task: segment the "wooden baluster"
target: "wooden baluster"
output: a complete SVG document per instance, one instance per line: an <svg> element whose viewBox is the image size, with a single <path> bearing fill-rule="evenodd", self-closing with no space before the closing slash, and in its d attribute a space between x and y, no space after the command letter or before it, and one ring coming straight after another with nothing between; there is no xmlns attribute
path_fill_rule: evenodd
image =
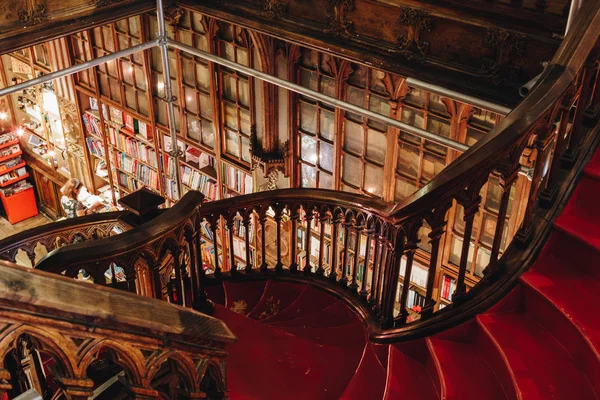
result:
<svg viewBox="0 0 600 400"><path fill-rule="evenodd" d="M479 194L471 203L466 205L464 209L464 219L465 225L464 232L463 243L457 281L457 286L453 296L455 302L466 293L466 285L464 281L465 279L467 264L470 261L468 256L471 239L474 218L478 211L481 198Z"/></svg>
<svg viewBox="0 0 600 400"><path fill-rule="evenodd" d="M319 237L319 249L318 266L316 272L317 276L323 276L324 274L323 261L324 263L325 235L325 225L329 218L327 214L323 213L319 219L319 226L320 230Z"/></svg>
<svg viewBox="0 0 600 400"><path fill-rule="evenodd" d="M196 260L196 255L193 237L191 234L186 240L188 245L189 253L189 263L190 285L190 298L189 305L194 304L195 299L198 288L197 284L196 267L197 269Z"/></svg>
<svg viewBox="0 0 600 400"><path fill-rule="evenodd" d="M297 245L298 231L297 233L298 228L297 224L299 219L298 206L293 205L291 211L291 223L292 227L291 232L292 237L291 238L291 264L289 268L291 272L298 272L297 255Z"/></svg>
<svg viewBox="0 0 600 400"><path fill-rule="evenodd" d="M358 288L357 280L358 274L358 269L360 253L360 244L361 228L358 226L354 226L355 235L354 248L354 259L352 275L352 281L349 287L350 289L355 290Z"/></svg>
<svg viewBox="0 0 600 400"><path fill-rule="evenodd" d="M244 216L243 222L245 230L244 238L245 244L245 254L246 260L245 273L251 273L253 265L252 263L250 249L250 241L249 237L251 228L250 224L252 217L252 212L251 212Z"/></svg>
<svg viewBox="0 0 600 400"><path fill-rule="evenodd" d="M202 237L200 225L201 224L197 224L197 230L195 236L194 244L196 253L196 264L195 268L196 272L196 285L198 296L195 297L198 299L202 299L206 298L205 288L206 274L204 267L202 251L201 245ZM200 219L197 221L201 222ZM217 251L215 247L215 252Z"/></svg>
<svg viewBox="0 0 600 400"><path fill-rule="evenodd" d="M384 276L382 299L382 316L383 328L390 328L393 326L394 318L394 308L395 302L402 256L404 252L404 239L403 234L399 232L396 235L396 239L393 250L388 258L386 272Z"/></svg>
<svg viewBox="0 0 600 400"><path fill-rule="evenodd" d="M583 120L584 112L590 100L591 92L592 66L586 63L586 67L582 71L583 76L581 85L581 90L574 117L569 142L569 146L563 158L571 165L573 165L578 155L580 147L586 135L587 131L583 125Z"/></svg>
<svg viewBox="0 0 600 400"><path fill-rule="evenodd" d="M374 240L375 240L374 256L373 267L373 274L371 290L371 295L369 301L372 305L377 304L379 288L379 273L381 269L381 263L383 252L383 248L382 244L383 238L380 233L375 232Z"/></svg>
<svg viewBox="0 0 600 400"><path fill-rule="evenodd" d="M331 270L329 275L329 279L333 282L337 281L338 259L338 253L339 231L339 227L341 220L338 215L332 215L332 243L331 245L332 251L330 263L331 265Z"/></svg>
<svg viewBox="0 0 600 400"><path fill-rule="evenodd" d="M276 272L281 272L283 269L283 265L281 257L281 229L282 217L283 209L277 207L275 216L276 226L276 242L277 262L275 268ZM265 235L263 235L263 242L264 240ZM264 233L264 227L263 230Z"/></svg>
<svg viewBox="0 0 600 400"><path fill-rule="evenodd" d="M228 230L229 252L229 259L230 271L231 275L235 275L238 273L237 269L237 265L235 260L234 245L234 228L235 214L234 216L230 216L226 223Z"/></svg>
<svg viewBox="0 0 600 400"><path fill-rule="evenodd" d="M150 270L152 274L153 285L154 289L154 298L158 299L163 300L163 292L162 283L159 270L160 264L158 264L153 266L149 265Z"/></svg>
<svg viewBox="0 0 600 400"><path fill-rule="evenodd" d="M262 262L260 268L260 272L266 272L268 268L266 257L266 225L267 219L266 210L262 210L260 215L261 233L261 254ZM278 256L278 264L280 261L280 250L279 252L280 243L278 243L278 250L277 248ZM280 230L280 223L281 217L277 225ZM279 238L279 232L278 233L278 240Z"/></svg>
<svg viewBox="0 0 600 400"><path fill-rule="evenodd" d="M517 243L523 246L528 244L531 238L533 230L532 222L533 218L533 212L537 204L538 193L543 189L541 186L542 175L547 156L547 142L548 130L547 126L542 128L538 128L538 132L535 141L534 145L538 155L535 161L534 169L526 208L523 219L522 226L515 236Z"/></svg>
<svg viewBox="0 0 600 400"><path fill-rule="evenodd" d="M427 280L425 305L422 310L421 314L422 318L426 318L432 315L435 302L433 299L433 293L436 277L440 246L441 237L445 232L445 221L443 218L442 221L437 221L437 223L432 225L432 230L428 235L430 240L431 248L430 260Z"/></svg>
<svg viewBox="0 0 600 400"><path fill-rule="evenodd" d="M404 254L406 257L406 262L405 271L403 279L403 285L401 295L399 300L400 312L399 319L402 324L406 323L409 315L407 307L408 294L409 292L411 281L412 269L415 253L418 248L418 231L422 224L422 219L417 222L412 224L407 230L409 232L406 244L404 250Z"/></svg>
<svg viewBox="0 0 600 400"><path fill-rule="evenodd" d="M596 122L600 109L600 66L597 64L596 69L595 85L594 83L592 92L589 104L584 112L585 118L588 119L592 126Z"/></svg>
<svg viewBox="0 0 600 400"><path fill-rule="evenodd" d="M506 216L510 199L510 192L513 184L518 176L518 169L517 169L504 178L504 176L500 178L499 182L502 193L499 207L497 220L490 258L490 264L483 270L485 276L496 271L499 265L498 261L500 249L502 242L506 220Z"/></svg>
<svg viewBox="0 0 600 400"><path fill-rule="evenodd" d="M175 299L175 303L181 305L186 306L185 301L185 295L183 287L183 282L181 270L180 256L179 252L172 254L175 272L175 278L177 286L177 298Z"/></svg>
<svg viewBox="0 0 600 400"><path fill-rule="evenodd" d="M536 11L537 11L541 13L545 12L546 8L547 9L549 2L548 0L537 0L535 1L535 5Z"/></svg>
<svg viewBox="0 0 600 400"><path fill-rule="evenodd" d="M380 269L378 273L378 281L377 300L375 308L375 312L382 312L383 302L383 294L385 282L385 277L389 268L389 263L392 252L391 244L386 238L382 243L382 252L380 264Z"/></svg>
<svg viewBox="0 0 600 400"><path fill-rule="evenodd" d="M540 193L540 199L543 200L544 205L549 205L553 203L558 192L559 185L556 181L558 173L560 170L562 159L568 144L568 138L566 137L566 132L569 122L569 114L570 106L572 103L572 98L566 96L561 100L560 113L560 120L555 139L555 143L553 156L549 172L548 173L546 188Z"/></svg>
<svg viewBox="0 0 600 400"><path fill-rule="evenodd" d="M373 231L374 230L368 229L365 225L366 242L365 259L364 257L363 269L361 290L359 294L364 300L368 300L367 299L369 292L367 288L369 268L368 269ZM371 285L373 285L374 277L371 277Z"/></svg>
<svg viewBox="0 0 600 400"><path fill-rule="evenodd" d="M348 284L348 280L349 270L347 260L348 250L348 246L350 231L349 227L351 223L348 221L342 224L342 228L344 229L344 245L342 261L341 272L341 278L339 282L342 286L346 287Z"/></svg>
<svg viewBox="0 0 600 400"><path fill-rule="evenodd" d="M219 264L219 253L218 249L217 230L217 225L219 217L213 215L211 219L210 226L212 230L213 235L214 261L214 276L218 278L221 276L221 268Z"/></svg>
<svg viewBox="0 0 600 400"><path fill-rule="evenodd" d="M314 217L312 209L308 205L305 209L306 228L305 245L306 254L305 257L305 265L303 271L305 274L309 274L312 272L311 257L312 228L312 221Z"/></svg>

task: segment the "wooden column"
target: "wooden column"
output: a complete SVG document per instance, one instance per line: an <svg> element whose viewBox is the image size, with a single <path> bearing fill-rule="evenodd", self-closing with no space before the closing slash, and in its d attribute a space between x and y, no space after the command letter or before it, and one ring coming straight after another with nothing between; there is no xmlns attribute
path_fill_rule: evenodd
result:
<svg viewBox="0 0 600 400"><path fill-rule="evenodd" d="M394 249L388 262L389 268L386 268L383 284L382 305L382 318L383 328L390 328L393 326L394 316L393 314L401 262L405 247L404 240L404 235L401 233L397 233Z"/></svg>
<svg viewBox="0 0 600 400"><path fill-rule="evenodd" d="M320 230L319 235L319 253L318 264L316 272L317 276L323 276L324 274L323 262L324 262L325 238L325 224L329 219L328 215L324 213L324 214L320 215L319 222L319 226Z"/></svg>
<svg viewBox="0 0 600 400"><path fill-rule="evenodd" d="M312 272L312 268L310 256L311 251L312 233L312 221L314 217L313 214L313 210L308 206L306 206L305 209L306 228L305 245L305 250L306 254L305 259L305 265L303 269L303 272L308 275Z"/></svg>
<svg viewBox="0 0 600 400"><path fill-rule="evenodd" d="M298 205L293 205L291 210L291 223L292 227L291 232L292 237L291 238L291 263L289 268L291 272L298 272L297 255L297 237L298 237L297 233L299 216L298 209Z"/></svg>
<svg viewBox="0 0 600 400"><path fill-rule="evenodd" d="M367 238L366 241L366 248L364 261L363 268L363 272L361 290L359 294L365 301L369 293L367 286L369 267L368 269L371 248L371 244L373 237L373 233L372 229L368 229L365 225L365 233ZM371 280L373 286L374 279L374 275Z"/></svg>
<svg viewBox="0 0 600 400"><path fill-rule="evenodd" d="M338 263L338 253L339 231L339 226L342 221L339 214L333 216L332 224L333 222L332 231L332 244L331 246L332 250L332 254L330 262L331 266L331 269L329 277L330 281L334 282L337 281L337 269L339 268Z"/></svg>
<svg viewBox="0 0 600 400"><path fill-rule="evenodd" d="M260 215L261 235L261 256L262 262L260 266L260 272L267 272L268 264L266 258L266 223L267 221L266 210L262 210ZM277 259L279 264L280 260L280 253L279 249L280 243L278 240ZM278 231L280 230L280 225L281 219L280 217L277 223ZM279 231L277 237L279 238Z"/></svg>
<svg viewBox="0 0 600 400"><path fill-rule="evenodd" d="M406 265L403 280L403 286L399 302L400 306L400 313L399 317L402 324L406 323L409 314L406 307L410 285L415 252L418 248L418 232L422 222L420 221L407 229L409 233L408 236L404 251L404 255L406 256Z"/></svg>
<svg viewBox="0 0 600 400"><path fill-rule="evenodd" d="M283 265L281 257L281 232L282 214L283 210L281 208L277 208L275 216L276 226L276 242L277 262L275 266L275 270L279 272L283 271ZM265 236L263 233L263 242ZM292 268L290 264L290 270ZM263 231L264 233L264 226ZM292 262L293 264L293 259Z"/></svg>

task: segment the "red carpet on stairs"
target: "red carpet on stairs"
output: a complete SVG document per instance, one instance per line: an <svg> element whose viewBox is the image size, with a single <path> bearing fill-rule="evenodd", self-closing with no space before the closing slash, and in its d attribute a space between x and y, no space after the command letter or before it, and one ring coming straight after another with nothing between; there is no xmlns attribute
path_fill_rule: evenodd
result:
<svg viewBox="0 0 600 400"><path fill-rule="evenodd" d="M562 215L555 221L552 233L531 269L520 277L516 287L490 310L461 325L427 338L389 345L368 342L364 326L357 315L341 300L307 285L276 281L233 283L207 289L210 297L227 307L217 306L215 316L224 320L240 340L229 347L228 376L232 400L243 399L269 400L274 399L417 400L558 399L575 400L600 399L600 318L596 309L600 303L600 192L600 150L587 165Z"/></svg>

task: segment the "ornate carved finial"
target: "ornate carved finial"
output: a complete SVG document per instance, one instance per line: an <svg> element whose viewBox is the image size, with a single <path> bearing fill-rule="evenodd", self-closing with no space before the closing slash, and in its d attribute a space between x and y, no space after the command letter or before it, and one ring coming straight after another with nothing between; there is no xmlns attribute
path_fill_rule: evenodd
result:
<svg viewBox="0 0 600 400"><path fill-rule="evenodd" d="M287 3L282 2L275 0L265 0L263 6L263 10L262 15L267 18L272 19L278 19L280 20L284 18L287 12Z"/></svg>
<svg viewBox="0 0 600 400"><path fill-rule="evenodd" d="M421 32L430 32L432 28L432 24L430 14L426 11L419 9L407 7L401 7L400 14L397 24L408 27L408 35L398 35L397 40L398 52L402 53L407 59L424 59L429 50L430 43L426 41L421 41L419 38Z"/></svg>
<svg viewBox="0 0 600 400"><path fill-rule="evenodd" d="M260 167L263 169L264 176L268 178L272 170L281 170L286 177L290 174L287 167L288 163L286 161L289 155L288 152L288 145L287 141L283 149L266 153L259 142L254 126L251 128L250 145L250 150L252 161L252 169L254 170Z"/></svg>
<svg viewBox="0 0 600 400"><path fill-rule="evenodd" d="M21 10L18 11L18 16L23 25L36 25L41 23L47 19L47 12L45 4L39 4L37 5L31 5L29 9Z"/></svg>
<svg viewBox="0 0 600 400"><path fill-rule="evenodd" d="M524 55L526 44L524 34L518 33L496 28L488 28L484 42L486 48L497 51L495 59L483 57L480 72L492 83L496 85L516 86L518 84L521 71L520 67L511 63L511 59Z"/></svg>

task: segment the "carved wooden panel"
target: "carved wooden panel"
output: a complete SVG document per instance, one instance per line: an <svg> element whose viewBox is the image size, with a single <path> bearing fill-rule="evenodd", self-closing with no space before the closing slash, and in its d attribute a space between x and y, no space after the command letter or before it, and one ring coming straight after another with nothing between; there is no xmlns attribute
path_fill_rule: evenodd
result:
<svg viewBox="0 0 600 400"><path fill-rule="evenodd" d="M40 208L45 212L55 219L61 216L60 200L57 196L57 191L54 182L49 179L37 170L33 170L34 185L38 195Z"/></svg>

